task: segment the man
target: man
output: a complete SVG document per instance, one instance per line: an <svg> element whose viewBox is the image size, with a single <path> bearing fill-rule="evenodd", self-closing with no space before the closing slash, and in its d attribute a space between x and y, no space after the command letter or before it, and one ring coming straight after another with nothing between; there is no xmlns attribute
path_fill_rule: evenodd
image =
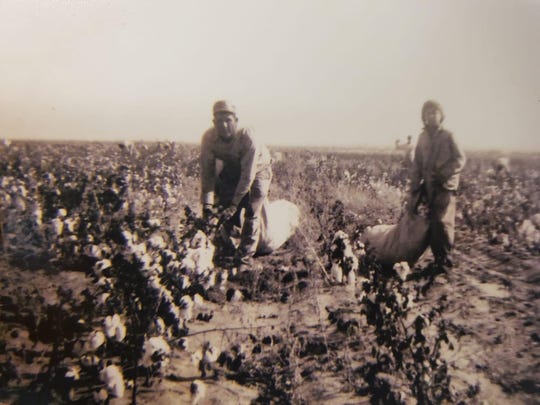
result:
<svg viewBox="0 0 540 405"><path fill-rule="evenodd" d="M215 205L224 208L222 215L225 221L223 226L227 235L239 230L240 234L240 242L234 256L234 264L242 270L248 269L251 264L251 259L255 254L260 234L260 220L262 207L267 197L272 177L271 164L271 156L266 146L260 144L255 140L251 131L237 126L238 120L235 107L227 100L218 100L213 107L213 127L207 130L202 137L201 150L201 201L203 205L203 216L208 217ZM218 175L217 160L223 161L223 168Z"/></svg>
<svg viewBox="0 0 540 405"><path fill-rule="evenodd" d="M429 236L429 243L435 259L435 266L438 270L445 271L453 266L450 254L454 243L454 227L456 203L456 190L458 189L460 173L465 165L465 156L457 144L451 132L443 128L444 114L441 105L432 99L424 103L422 110L422 118L424 125L424 131L420 134L415 151L411 176L409 208L412 213L416 210L417 203L421 197L427 202L430 227Z"/></svg>

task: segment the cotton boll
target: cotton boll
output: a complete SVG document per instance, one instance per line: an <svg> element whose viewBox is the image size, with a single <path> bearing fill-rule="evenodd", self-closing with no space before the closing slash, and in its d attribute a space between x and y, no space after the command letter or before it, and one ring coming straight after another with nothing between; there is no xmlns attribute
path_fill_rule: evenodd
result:
<svg viewBox="0 0 540 405"><path fill-rule="evenodd" d="M216 285L216 274L214 271L210 271L206 277L203 283L203 286L204 290L207 290Z"/></svg>
<svg viewBox="0 0 540 405"><path fill-rule="evenodd" d="M112 262L108 259L102 259L96 262L95 262L93 267L92 268L92 269L97 277L100 277L104 270L106 270L112 268ZM100 255L101 253L101 249L97 248L100 250Z"/></svg>
<svg viewBox="0 0 540 405"><path fill-rule="evenodd" d="M171 260L167 265L167 270L176 272L180 270L182 268L182 264L180 261L176 260Z"/></svg>
<svg viewBox="0 0 540 405"><path fill-rule="evenodd" d="M104 321L105 333L108 338L114 338L116 341L120 342L125 338L126 334L126 328L122 320L118 314L114 314L114 315L106 317Z"/></svg>
<svg viewBox="0 0 540 405"><path fill-rule="evenodd" d="M126 327L123 323L116 325L115 333L114 337L117 342L121 342L125 339L127 332Z"/></svg>
<svg viewBox="0 0 540 405"><path fill-rule="evenodd" d="M65 375L65 377L73 380L76 381L80 379L80 373L81 369L80 366L74 365L76 366L70 366L66 372Z"/></svg>
<svg viewBox="0 0 540 405"><path fill-rule="evenodd" d="M191 320L193 317L193 313L194 303L190 296L186 295L181 298L180 303L180 318L186 320Z"/></svg>
<svg viewBox="0 0 540 405"><path fill-rule="evenodd" d="M187 289L191 284L189 276L183 275L179 278L179 286L177 286L181 289Z"/></svg>
<svg viewBox="0 0 540 405"><path fill-rule="evenodd" d="M213 346L209 342L205 342L203 346L203 361L207 363L212 363L216 361L219 355L219 351Z"/></svg>
<svg viewBox="0 0 540 405"><path fill-rule="evenodd" d="M117 365L110 364L100 371L99 375L100 379L106 386L109 393L114 396L118 398L122 398L125 392L125 387L123 375L122 371Z"/></svg>
<svg viewBox="0 0 540 405"><path fill-rule="evenodd" d="M215 247L204 233L199 230L191 240L186 250L185 255L181 263L182 266L188 274L194 273L199 275L208 270L213 268L213 258L215 250Z"/></svg>
<svg viewBox="0 0 540 405"><path fill-rule="evenodd" d="M103 257L112 257L112 251L111 247L107 244L103 242L101 243L99 243L98 246L101 250Z"/></svg>
<svg viewBox="0 0 540 405"><path fill-rule="evenodd" d="M534 224L531 220L527 219L518 227L518 235L525 241L528 246L532 247L532 246L540 244L540 232L536 228Z"/></svg>
<svg viewBox="0 0 540 405"><path fill-rule="evenodd" d="M330 250L331 250L332 261L335 263L336 261L341 267L343 273L347 274L351 271L357 272L358 268L358 259L354 253L348 236L345 232L341 231L337 231L334 236ZM336 273L337 277L340 275Z"/></svg>
<svg viewBox="0 0 540 405"><path fill-rule="evenodd" d="M189 342L187 338L185 337L178 340L178 344L177 344L179 348L185 351L188 351L189 349Z"/></svg>
<svg viewBox="0 0 540 405"><path fill-rule="evenodd" d="M347 275L347 284L352 287L353 286L355 286L356 280L356 273L353 271L349 271L349 272Z"/></svg>
<svg viewBox="0 0 540 405"><path fill-rule="evenodd" d="M104 344L106 339L104 334L102 331L98 330L93 330L95 331L91 332L86 343L85 347L87 351L94 351L96 350Z"/></svg>
<svg viewBox="0 0 540 405"><path fill-rule="evenodd" d="M395 263L393 267L394 271L396 271L397 274L399 278L403 281L405 281L407 277L410 273L410 268L407 262L401 262L399 263Z"/></svg>
<svg viewBox="0 0 540 405"><path fill-rule="evenodd" d="M203 381L199 380L194 380L196 381L193 381L190 387L191 397L191 401L192 405L198 405L203 403L204 398L206 394L206 386Z"/></svg>
<svg viewBox="0 0 540 405"><path fill-rule="evenodd" d="M203 306L204 306L204 298L199 294L195 294L193 297L192 301L194 305L194 306L199 308Z"/></svg>
<svg viewBox="0 0 540 405"><path fill-rule="evenodd" d="M108 397L108 393L106 389L104 388L98 388L94 390L92 394L94 402L97 403L101 403L107 400Z"/></svg>
<svg viewBox="0 0 540 405"><path fill-rule="evenodd" d="M228 279L228 271L229 270L225 269L219 273L217 279L220 289L224 289L227 283Z"/></svg>
<svg viewBox="0 0 540 405"><path fill-rule="evenodd" d="M192 364L198 365L203 358L204 354L204 352L203 347L200 347L199 349L192 353L191 352L190 360Z"/></svg>
<svg viewBox="0 0 540 405"><path fill-rule="evenodd" d="M155 234L151 235L147 242L148 246L155 249L162 249L166 248L166 244L162 236L158 234Z"/></svg>
<svg viewBox="0 0 540 405"><path fill-rule="evenodd" d="M94 354L86 354L80 357L80 362L83 367L92 367L96 366L100 363L101 359L96 355Z"/></svg>
<svg viewBox="0 0 540 405"><path fill-rule="evenodd" d="M74 242L78 241L78 239L76 235L70 235L66 236L63 240L67 242ZM78 249L77 250L78 252Z"/></svg>
<svg viewBox="0 0 540 405"><path fill-rule="evenodd" d="M53 235L57 237L62 235L64 227L64 224L61 219L57 218L55 218L51 220L50 224L50 228Z"/></svg>
<svg viewBox="0 0 540 405"><path fill-rule="evenodd" d="M358 241L356 247L356 256L360 257L364 257L366 254L365 246L363 242Z"/></svg>
<svg viewBox="0 0 540 405"><path fill-rule="evenodd" d="M114 287L113 280L112 278L100 277L96 283L96 284L98 287L102 287L106 291L111 291L113 288Z"/></svg>
<svg viewBox="0 0 540 405"><path fill-rule="evenodd" d="M337 283L342 283L343 279L343 270L340 265L336 262L334 262L331 267L330 276L331 280Z"/></svg>
<svg viewBox="0 0 540 405"><path fill-rule="evenodd" d="M36 224L41 228L43 216L43 212L40 207L36 202L32 208L32 217L33 217Z"/></svg>
<svg viewBox="0 0 540 405"><path fill-rule="evenodd" d="M181 267L186 270L187 274L191 274L194 273L198 275L202 274L206 270L213 268L213 258L215 249L212 244L212 248L191 249L187 251L185 256L181 263Z"/></svg>
<svg viewBox="0 0 540 405"><path fill-rule="evenodd" d="M152 337L145 341L143 345L143 355L141 359L141 365L145 367L150 368L154 363L153 357L157 355L162 356L170 356L170 347L166 341L161 335L156 337Z"/></svg>
<svg viewBox="0 0 540 405"><path fill-rule="evenodd" d="M141 271L145 272L149 272L154 261L151 255L146 253L146 252L142 253L142 251L137 250L134 254L134 255L142 270Z"/></svg>
<svg viewBox="0 0 540 405"><path fill-rule="evenodd" d="M243 300L244 299L244 295L243 294L240 290L234 289L235 290L231 289L227 291L227 299L231 302L239 302Z"/></svg>
<svg viewBox="0 0 540 405"><path fill-rule="evenodd" d="M190 244L189 244L192 249L194 249L202 247L206 247L209 242L207 237L205 233L199 230L198 230L191 240L190 239Z"/></svg>
<svg viewBox="0 0 540 405"><path fill-rule="evenodd" d="M72 216L71 218L67 218L64 222L64 230L70 233L75 233L76 231L76 229L79 224L79 218L77 217L73 218Z"/></svg>
<svg viewBox="0 0 540 405"><path fill-rule="evenodd" d="M105 334L107 338L111 338L114 336L116 324L116 319L115 319L118 315L116 314L112 316L109 316L111 315L105 317L104 322L104 326Z"/></svg>
<svg viewBox="0 0 540 405"><path fill-rule="evenodd" d="M158 318L154 319L154 325L155 333L158 335L163 335L166 331L166 326L164 320L160 317L156 317Z"/></svg>
<svg viewBox="0 0 540 405"><path fill-rule="evenodd" d="M510 238L508 234L502 234L501 236L501 240L503 247L507 248L511 246L512 244Z"/></svg>
<svg viewBox="0 0 540 405"><path fill-rule="evenodd" d="M152 218L147 220L147 223L149 227L153 227L155 228L160 227L161 223L162 222L158 219L156 218Z"/></svg>
<svg viewBox="0 0 540 405"><path fill-rule="evenodd" d="M395 292L396 300L397 302L400 307L404 309L407 306L408 302L408 298L407 296L402 294L398 291Z"/></svg>
<svg viewBox="0 0 540 405"><path fill-rule="evenodd" d="M83 248L83 252L86 256L91 257L95 259L103 259L103 254L100 249L99 246L95 245L87 245Z"/></svg>
<svg viewBox="0 0 540 405"><path fill-rule="evenodd" d="M101 293L103 294L99 294L97 298L97 304L100 305L104 305L110 296L112 294L108 293Z"/></svg>
<svg viewBox="0 0 540 405"><path fill-rule="evenodd" d="M530 219L530 220L536 228L540 229L540 213L535 213Z"/></svg>
<svg viewBox="0 0 540 405"><path fill-rule="evenodd" d="M138 244L134 242L131 243L127 243L124 249L124 256L127 256L129 260L133 256L137 259L146 254L146 246L143 242Z"/></svg>
<svg viewBox="0 0 540 405"><path fill-rule="evenodd" d="M126 244L130 244L135 242L135 240L134 236L130 231L126 230L122 230L121 232L122 236L125 241Z"/></svg>
<svg viewBox="0 0 540 405"><path fill-rule="evenodd" d="M150 276L148 279L148 285L154 289L159 291L160 290L161 290L163 286L162 285L160 281L159 277L155 276Z"/></svg>

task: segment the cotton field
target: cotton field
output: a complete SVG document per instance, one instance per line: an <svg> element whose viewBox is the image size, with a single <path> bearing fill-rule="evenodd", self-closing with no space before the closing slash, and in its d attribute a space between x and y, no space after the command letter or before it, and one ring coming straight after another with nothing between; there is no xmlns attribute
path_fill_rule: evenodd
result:
<svg viewBox="0 0 540 405"><path fill-rule="evenodd" d="M1 144L0 179L2 274L0 281L0 402L45 403L151 403L167 392L178 392L177 402L207 403L233 394L243 402L309 403L322 398L329 402L428 403L503 400L528 401L539 387L530 381L538 322L530 310L537 302L538 255L540 248L540 168L538 156L504 156L505 170L496 170L498 156L472 155L463 175L458 201L456 249L459 263L454 273L440 277L429 274L429 251L414 266L405 261L381 265L362 236L372 227L398 222L407 190L407 163L402 155L277 149L270 198L291 218L273 221L276 237L257 260L258 268L240 275L222 256L217 219L206 222L200 217L198 147L171 143L137 144L53 144L14 142ZM479 348L487 348L495 359L491 364ZM266 214L272 218L284 215L271 210Z"/></svg>

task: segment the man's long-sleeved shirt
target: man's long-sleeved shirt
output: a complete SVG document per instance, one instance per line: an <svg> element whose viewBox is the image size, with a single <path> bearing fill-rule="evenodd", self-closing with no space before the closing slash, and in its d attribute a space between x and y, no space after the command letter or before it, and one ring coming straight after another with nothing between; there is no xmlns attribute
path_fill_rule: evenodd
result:
<svg viewBox="0 0 540 405"><path fill-rule="evenodd" d="M457 190L459 183L459 175L465 164L466 159L464 154L455 141L452 133L440 127L436 132L430 133L425 129L420 135L415 150L411 176L411 192L419 190L422 180L423 180L430 195L435 185L439 185L448 190Z"/></svg>
<svg viewBox="0 0 540 405"><path fill-rule="evenodd" d="M236 167L240 166L240 176L231 204L238 205L242 199L248 192L258 172L262 171L270 167L271 163L271 156L269 151L265 145L257 143L249 129L242 128L237 130L235 135L229 140L223 140L218 134L215 128L211 128L203 134L201 145L201 202L204 204L213 204L216 178L216 159L222 160L225 167L229 165Z"/></svg>

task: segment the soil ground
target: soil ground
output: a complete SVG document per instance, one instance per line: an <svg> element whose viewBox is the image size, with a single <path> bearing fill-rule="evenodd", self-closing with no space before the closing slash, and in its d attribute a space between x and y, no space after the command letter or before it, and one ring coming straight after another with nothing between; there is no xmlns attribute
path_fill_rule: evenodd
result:
<svg viewBox="0 0 540 405"><path fill-rule="evenodd" d="M289 247L259 260L264 269L235 277L228 285L243 291L244 298L234 302L226 299L226 291L216 289L211 302L205 304L204 312L214 314L209 322L194 320L189 323L188 350L175 349L167 374L149 386L141 386L137 399L138 404L221 403L248 403L257 399L262 402L280 401L272 398L272 391L286 386L292 393L292 403L369 403L369 398L358 395L348 374L365 361L371 332L358 310L359 286L331 285L325 281L320 268L310 251L299 252ZM443 295L447 297L447 308L442 315L448 326L450 343L442 349L442 357L448 363L452 390L464 403L514 404L540 403L540 265L538 257L506 251L462 235L456 250L456 266L447 274L439 275L431 282L421 279L406 282L420 291L415 304L428 310ZM32 403L24 394L38 371L47 364L50 347L40 343L35 347L28 339L28 332L18 321L17 309L3 306L4 318L11 316L12 322L6 322L7 345L0 357L0 363L6 363L8 354L19 371L19 379L0 389L0 403ZM7 302L7 297L25 297L29 306L38 295L51 302L55 301L56 288L61 284L78 294L92 283L82 272L65 271L54 274L40 270L25 270L8 263L4 258L0 263L1 302ZM214 368L203 379L198 366L197 349L209 341L219 352L240 345L248 360L255 351L261 350L268 374L268 379L251 377L230 379L227 373ZM329 320L327 308L339 308L358 320L358 327L352 334L340 332ZM280 366L282 341L289 341L289 347L302 346L288 367ZM199 400L189 392L193 381L203 381L206 394ZM111 400L111 404L131 403L127 394L123 399ZM428 254L415 266L421 270L430 259ZM34 355L30 362L24 357Z"/></svg>

